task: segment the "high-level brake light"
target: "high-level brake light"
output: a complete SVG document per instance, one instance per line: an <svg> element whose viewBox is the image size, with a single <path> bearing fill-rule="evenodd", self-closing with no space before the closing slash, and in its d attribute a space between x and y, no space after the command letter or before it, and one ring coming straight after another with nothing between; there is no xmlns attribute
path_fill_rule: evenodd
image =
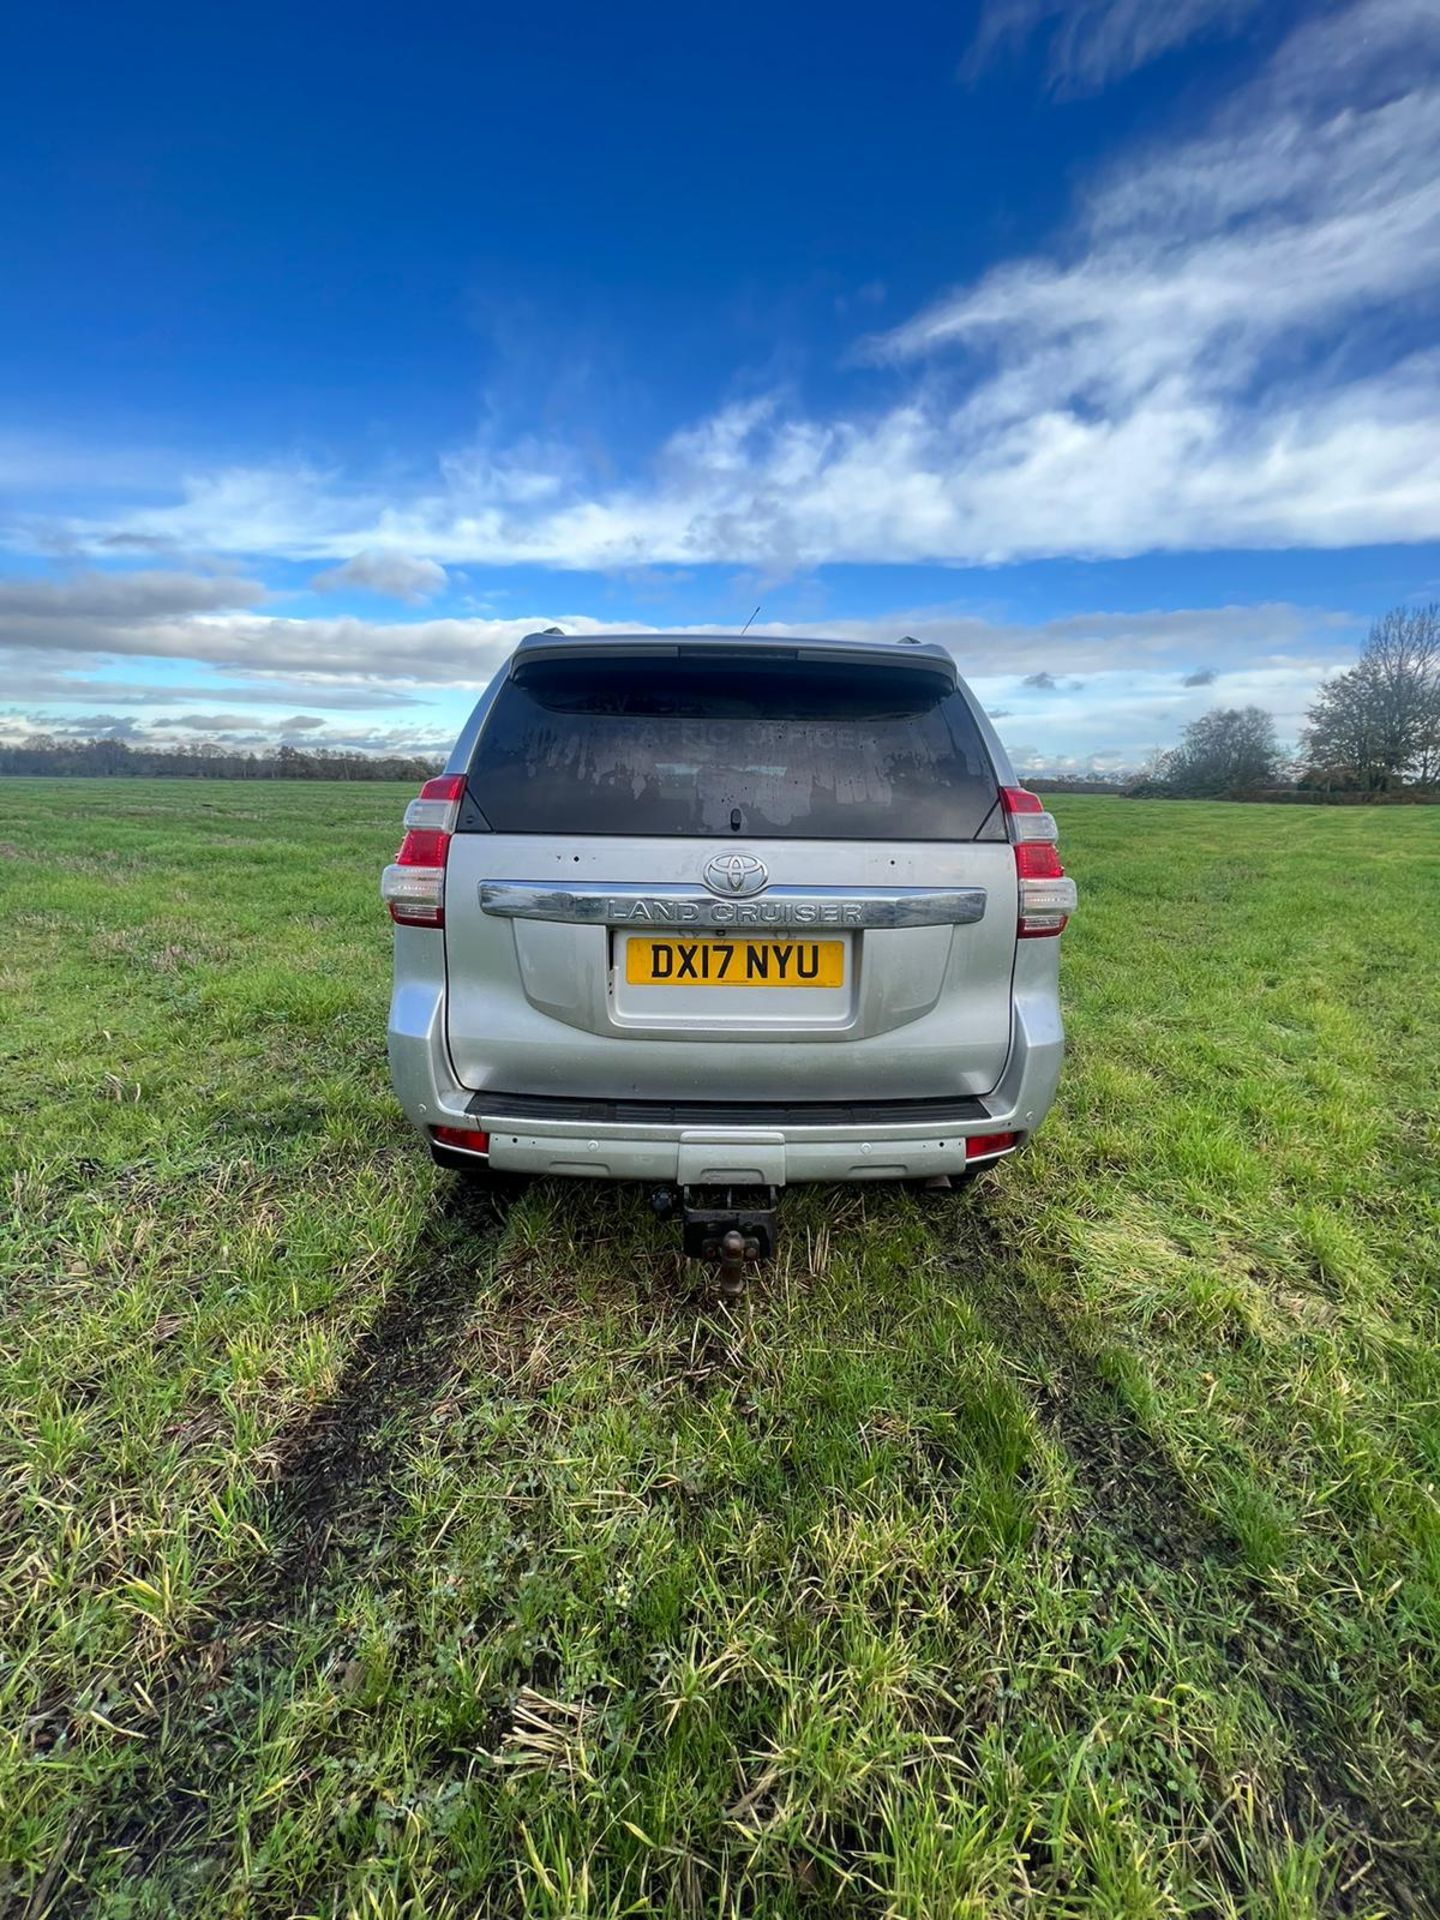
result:
<svg viewBox="0 0 1440 1920"><path fill-rule="evenodd" d="M1052 937L1061 933L1076 905L1075 881L1067 877L1055 848L1059 828L1039 796L1023 788L1001 788L1001 799L1015 853L1018 891L1017 936L1021 938Z"/></svg>
<svg viewBox="0 0 1440 1920"><path fill-rule="evenodd" d="M427 781L404 815L405 834L394 862L383 871L380 895L395 922L404 925L439 928L444 926L444 887L447 852L465 789L464 775L444 776Z"/></svg>

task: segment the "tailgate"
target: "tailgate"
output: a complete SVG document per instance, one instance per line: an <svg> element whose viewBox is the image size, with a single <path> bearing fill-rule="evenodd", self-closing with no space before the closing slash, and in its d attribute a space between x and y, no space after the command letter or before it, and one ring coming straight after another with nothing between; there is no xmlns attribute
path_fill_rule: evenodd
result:
<svg viewBox="0 0 1440 1920"><path fill-rule="evenodd" d="M1004 842L946 848L892 842L878 852L824 843L749 843L747 855L763 862L770 877L765 893L748 902L718 901L697 878L711 858L734 854L733 843L558 841L547 837L473 834L452 841L447 879L447 1037L457 1077L466 1087L622 1096L783 1099L804 1085L810 1098L843 1099L987 1092L998 1080L1008 1052L1016 895L1013 853ZM721 977L720 949L734 953Z"/></svg>

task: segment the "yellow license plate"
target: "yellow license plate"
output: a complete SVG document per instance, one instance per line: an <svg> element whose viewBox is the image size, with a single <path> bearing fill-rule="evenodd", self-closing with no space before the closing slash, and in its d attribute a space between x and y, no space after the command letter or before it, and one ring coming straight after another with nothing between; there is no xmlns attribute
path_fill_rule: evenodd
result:
<svg viewBox="0 0 1440 1920"><path fill-rule="evenodd" d="M649 986L838 987L844 984L845 942L841 940L756 940L743 938L722 940L640 937L630 936L626 942L625 977L628 984Z"/></svg>

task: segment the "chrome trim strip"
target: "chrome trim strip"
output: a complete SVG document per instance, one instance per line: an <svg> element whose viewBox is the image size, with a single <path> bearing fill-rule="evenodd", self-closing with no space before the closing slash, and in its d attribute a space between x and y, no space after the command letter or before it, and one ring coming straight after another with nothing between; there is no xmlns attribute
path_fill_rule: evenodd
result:
<svg viewBox="0 0 1440 1920"><path fill-rule="evenodd" d="M765 894L729 901L682 886L627 885L558 887L540 882L484 881L479 888L481 911L496 917L614 926L675 926L698 928L834 927L852 929L889 929L978 923L984 916L988 894L985 888L946 888L846 889L771 887Z"/></svg>

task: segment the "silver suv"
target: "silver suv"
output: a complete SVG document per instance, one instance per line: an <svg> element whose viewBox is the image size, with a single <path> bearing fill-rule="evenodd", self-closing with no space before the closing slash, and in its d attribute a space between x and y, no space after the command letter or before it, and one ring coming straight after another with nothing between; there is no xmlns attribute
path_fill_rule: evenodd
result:
<svg viewBox="0 0 1440 1920"><path fill-rule="evenodd" d="M1062 1056L1057 939L1076 903L1049 813L1017 783L1003 749L948 653L933 644L654 635L572 638L555 632L527 637L484 693L440 776L407 809L404 841L381 886L397 930L388 1051L398 1098L442 1164L645 1181L673 1191L777 1189L794 1182L954 1177L1011 1151L1040 1123L1053 1099Z"/></svg>

